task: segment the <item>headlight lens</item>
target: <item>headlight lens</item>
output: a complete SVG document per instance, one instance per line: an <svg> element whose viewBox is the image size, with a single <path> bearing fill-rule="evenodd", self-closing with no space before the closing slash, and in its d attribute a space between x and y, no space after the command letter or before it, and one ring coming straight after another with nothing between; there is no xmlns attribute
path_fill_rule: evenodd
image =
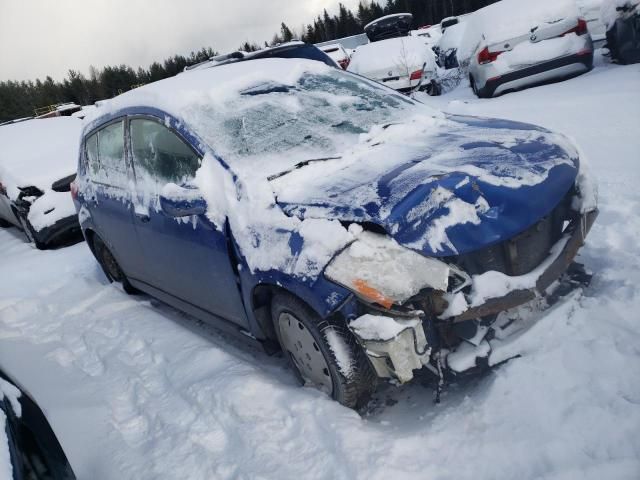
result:
<svg viewBox="0 0 640 480"><path fill-rule="evenodd" d="M325 270L325 277L355 292L367 300L388 308L395 304L400 304L416 294L421 290L428 287L438 290L447 291L450 269L448 265L436 259L425 257L400 245L390 237L370 232L362 232L354 242L332 260Z"/></svg>

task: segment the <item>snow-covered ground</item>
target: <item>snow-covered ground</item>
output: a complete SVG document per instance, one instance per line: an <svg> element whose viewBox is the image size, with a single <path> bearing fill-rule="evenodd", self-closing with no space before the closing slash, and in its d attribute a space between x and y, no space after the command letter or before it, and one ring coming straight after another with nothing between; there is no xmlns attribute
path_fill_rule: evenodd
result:
<svg viewBox="0 0 640 480"><path fill-rule="evenodd" d="M16 229L0 230L0 366L22 383L47 414L79 478L106 479L248 478L375 479L429 478L448 479L636 479L640 477L640 171L640 65L612 66L598 58L595 70L573 80L479 101L465 85L442 97L425 97L424 101L449 112L500 117L536 123L571 136L581 148L599 181L601 213L579 258L595 275L590 288L564 299L546 312L533 314L537 321L519 343L524 354L483 377L451 385L438 406L433 404L433 387L419 379L400 389L385 385L367 410L356 414L312 389L300 388L283 361L216 333L147 296L131 297L107 282L85 244L54 251L38 251L25 243Z"/></svg>

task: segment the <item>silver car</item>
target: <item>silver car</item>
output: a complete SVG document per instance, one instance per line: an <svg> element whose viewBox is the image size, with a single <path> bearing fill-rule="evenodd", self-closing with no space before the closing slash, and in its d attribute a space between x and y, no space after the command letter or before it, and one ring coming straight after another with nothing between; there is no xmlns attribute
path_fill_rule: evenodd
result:
<svg viewBox="0 0 640 480"><path fill-rule="evenodd" d="M516 90L550 81L571 77L589 71L593 65L593 43L587 28L587 23L580 15L577 8L561 9L554 11L552 3L543 1L551 8L533 16L527 21L513 11L509 12L510 4L521 3L504 0L478 11L473 16L465 41L471 48L472 53L469 65L469 78L471 87L476 95L481 98L492 97L509 91ZM511 22L509 16L513 15Z"/></svg>

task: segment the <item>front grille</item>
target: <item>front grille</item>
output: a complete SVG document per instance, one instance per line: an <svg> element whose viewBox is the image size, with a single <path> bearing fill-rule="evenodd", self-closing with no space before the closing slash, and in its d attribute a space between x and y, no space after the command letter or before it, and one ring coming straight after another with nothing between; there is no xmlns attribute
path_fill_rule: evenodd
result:
<svg viewBox="0 0 640 480"><path fill-rule="evenodd" d="M466 254L451 258L451 261L459 266L469 274L474 275L481 274L491 270L496 271L512 276L524 275L537 267L547 256L551 248L561 237L564 221L569 219L568 199L571 195L567 195L567 199L559 204L551 213L523 232L506 241Z"/></svg>

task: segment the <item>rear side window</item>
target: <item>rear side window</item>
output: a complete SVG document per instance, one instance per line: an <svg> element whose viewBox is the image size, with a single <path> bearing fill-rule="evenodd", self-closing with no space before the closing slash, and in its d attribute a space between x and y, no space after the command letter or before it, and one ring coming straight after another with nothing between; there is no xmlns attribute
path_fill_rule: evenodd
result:
<svg viewBox="0 0 640 480"><path fill-rule="evenodd" d="M131 119L130 124L131 148L133 156L133 163L136 174L136 179L140 181L146 181L150 180L157 184L163 185L170 182L180 185L188 182L194 178L196 172L200 166L201 160L185 142L165 126L155 121L147 119Z"/></svg>
<svg viewBox="0 0 640 480"><path fill-rule="evenodd" d="M124 121L118 121L107 126L94 133L86 139L85 143L86 155L91 178L95 181L101 183L122 188L126 187L128 181L125 157L124 140Z"/></svg>

